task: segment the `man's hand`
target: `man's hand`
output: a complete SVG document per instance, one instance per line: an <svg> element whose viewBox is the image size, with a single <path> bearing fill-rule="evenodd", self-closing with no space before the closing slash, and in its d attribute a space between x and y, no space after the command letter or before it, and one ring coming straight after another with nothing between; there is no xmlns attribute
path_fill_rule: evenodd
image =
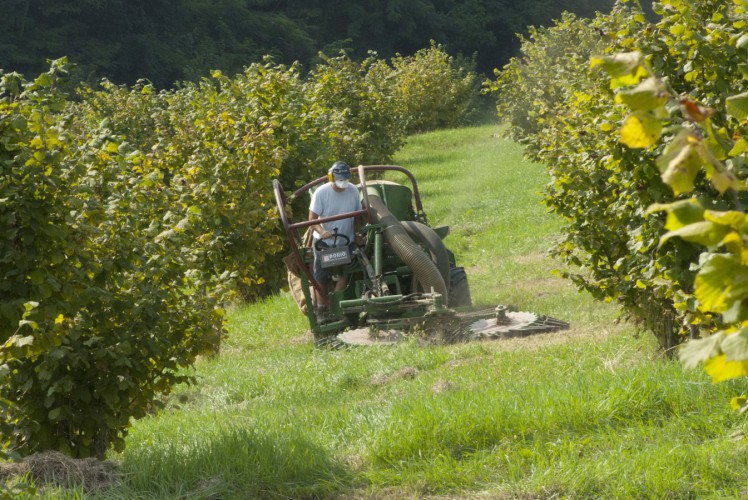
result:
<svg viewBox="0 0 748 500"><path fill-rule="evenodd" d="M360 233L356 233L355 237L355 241L358 246L364 246L366 242L366 239L364 234L359 232Z"/></svg>

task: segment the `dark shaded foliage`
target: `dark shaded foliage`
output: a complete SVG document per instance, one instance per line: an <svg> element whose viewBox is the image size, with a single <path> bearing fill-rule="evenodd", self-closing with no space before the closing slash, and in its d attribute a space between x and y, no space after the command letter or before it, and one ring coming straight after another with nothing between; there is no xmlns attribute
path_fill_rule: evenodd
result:
<svg viewBox="0 0 748 500"><path fill-rule="evenodd" d="M104 76L114 82L131 84L141 78L148 79L161 89L182 80L196 81L216 68L230 75L269 54L282 63L300 62L310 67L318 61L317 54L321 51L333 57L346 48L355 59L363 59L369 50L376 51L380 57L390 57L396 54L411 55L434 40L452 54L475 57L478 71L486 73L504 65L519 49L518 33L526 33L529 25L548 25L565 10L584 16L593 16L596 11L609 11L613 0L538 0L519 2L504 0L355 0L345 1L299 0L196 0L133 2L122 0L74 0L63 2L52 0L6 0L0 20L0 69L34 75L46 68L46 60L66 56L80 67L80 79L94 81Z"/></svg>

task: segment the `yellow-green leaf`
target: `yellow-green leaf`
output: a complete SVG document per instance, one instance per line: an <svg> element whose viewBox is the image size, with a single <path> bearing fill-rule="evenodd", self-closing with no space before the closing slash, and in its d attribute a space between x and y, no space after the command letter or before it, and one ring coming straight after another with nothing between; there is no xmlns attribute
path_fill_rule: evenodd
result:
<svg viewBox="0 0 748 500"><path fill-rule="evenodd" d="M727 189L734 188L738 182L737 178L733 174L728 171L719 171L715 170L707 175L712 184L719 193L723 194Z"/></svg>
<svg viewBox="0 0 748 500"><path fill-rule="evenodd" d="M748 328L743 328L738 331L733 333L727 334L720 346L721 350L725 355L727 361L744 361L748 360Z"/></svg>
<svg viewBox="0 0 748 500"><path fill-rule="evenodd" d="M707 210L703 212L704 220L711 221L720 224L728 226L738 231L742 230L746 222L746 215L744 212L736 211L721 211Z"/></svg>
<svg viewBox="0 0 748 500"><path fill-rule="evenodd" d="M674 231L690 224L704 220L704 208L699 204L698 200L692 198L685 200L680 200L672 203L664 204L657 203L650 206L647 210L647 215L660 211L667 211L668 213L665 228L670 231Z"/></svg>
<svg viewBox="0 0 748 500"><path fill-rule="evenodd" d="M663 181L671 187L676 195L686 192L690 192L694 186L694 181L699 169L703 164L702 159L691 144L687 144L667 163L666 168L662 173L661 177ZM659 161L657 166L661 167Z"/></svg>
<svg viewBox="0 0 748 500"><path fill-rule="evenodd" d="M741 137L741 138L736 141L733 147L728 154L731 158L742 154L746 151L748 144L745 139Z"/></svg>
<svg viewBox="0 0 748 500"><path fill-rule="evenodd" d="M621 129L620 136L620 142L633 149L644 148L648 148L655 144L661 135L662 131L662 125L661 121L650 114L645 112L635 112L627 117Z"/></svg>
<svg viewBox="0 0 748 500"><path fill-rule="evenodd" d="M699 365L699 363L704 362L721 354L720 345L725 335L724 331L720 331L703 339L695 340L691 340L680 347L678 351L678 355L680 360L687 369L692 369Z"/></svg>
<svg viewBox="0 0 748 500"><path fill-rule="evenodd" d="M650 111L658 108L664 105L668 99L668 93L664 85L659 79L652 77L643 81L635 87L619 91L616 97L616 100L625 104L634 111Z"/></svg>
<svg viewBox="0 0 748 500"><path fill-rule="evenodd" d="M721 355L708 360L704 364L705 371L712 377L712 381L716 383L738 377L744 376L748 376L748 361L727 361L725 355Z"/></svg>
<svg viewBox="0 0 748 500"><path fill-rule="evenodd" d="M732 307L734 302L748 297L748 267L743 265L739 259L733 255L713 254L708 258L695 278L695 295L701 303L704 310L718 312L724 311Z"/></svg>
<svg viewBox="0 0 748 500"><path fill-rule="evenodd" d="M659 240L662 246L665 242L674 237L679 237L684 240L691 242L700 244L708 247L718 245L730 231L729 227L709 221L702 221L693 223L667 233Z"/></svg>
<svg viewBox="0 0 748 500"><path fill-rule="evenodd" d="M599 66L603 68L611 77L616 78L634 73L643 62L642 54L639 52L628 52L602 56L595 56L591 58L590 66L594 68Z"/></svg>
<svg viewBox="0 0 748 500"><path fill-rule="evenodd" d="M748 117L748 91L734 96L728 97L725 101L727 113L739 120L742 120Z"/></svg>
<svg viewBox="0 0 748 500"><path fill-rule="evenodd" d="M715 188L722 194L730 188L737 188L739 184L738 179L719 161L715 158L707 151L705 155L701 155L707 157L707 160L704 164L707 177Z"/></svg>

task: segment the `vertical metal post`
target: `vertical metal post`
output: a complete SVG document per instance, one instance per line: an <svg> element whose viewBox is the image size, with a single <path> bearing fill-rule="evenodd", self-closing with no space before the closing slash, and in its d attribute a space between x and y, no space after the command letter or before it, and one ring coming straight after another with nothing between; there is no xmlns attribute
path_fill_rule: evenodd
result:
<svg viewBox="0 0 748 500"><path fill-rule="evenodd" d="M381 277L383 264L382 259L383 249L383 245L382 230L376 230L374 237L374 274L377 278Z"/></svg>

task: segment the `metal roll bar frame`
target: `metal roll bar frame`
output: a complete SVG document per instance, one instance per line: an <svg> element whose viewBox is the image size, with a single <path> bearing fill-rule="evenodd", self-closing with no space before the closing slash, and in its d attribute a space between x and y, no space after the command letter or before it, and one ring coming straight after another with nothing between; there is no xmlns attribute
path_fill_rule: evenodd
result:
<svg viewBox="0 0 748 500"><path fill-rule="evenodd" d="M398 171L407 176L411 182L417 217L425 218L417 183L412 173L403 167L395 165L359 165L356 171L361 185L362 201L362 209L337 215L294 223L289 220L286 210L289 201L278 179L273 179L273 189L281 220L288 240L291 244L295 262L317 292L321 294L322 290L319 283L315 280L313 274L304 263L297 242L302 240L298 230L320 223L330 222L352 217L366 215L368 223L372 224L372 215L366 183L366 172ZM327 177L323 176L297 189L291 196L291 200L296 199L305 194L312 188L329 181Z"/></svg>

